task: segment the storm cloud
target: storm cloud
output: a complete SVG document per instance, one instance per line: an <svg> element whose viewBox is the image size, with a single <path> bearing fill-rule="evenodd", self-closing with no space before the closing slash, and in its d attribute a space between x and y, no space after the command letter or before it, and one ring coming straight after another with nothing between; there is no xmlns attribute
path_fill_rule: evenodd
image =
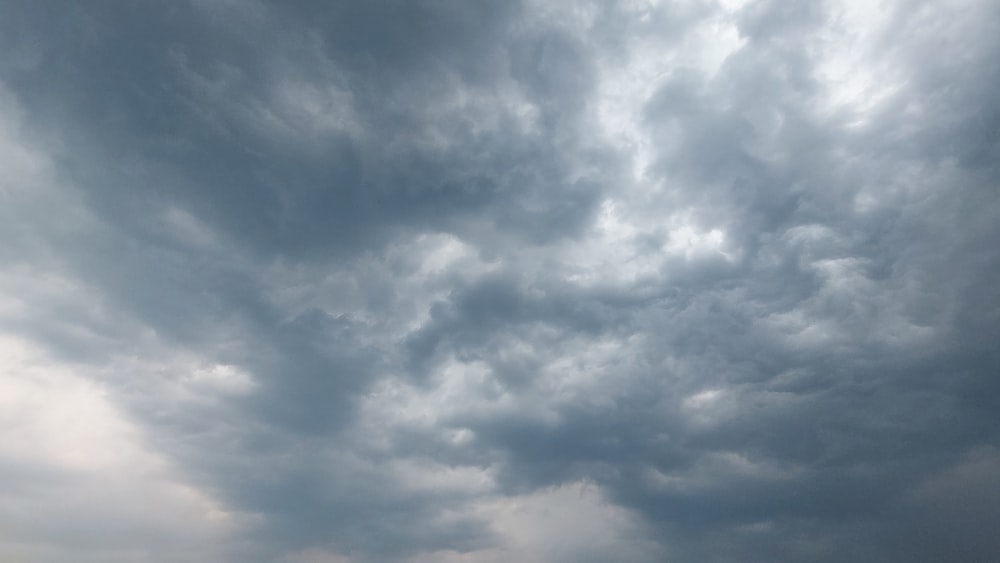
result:
<svg viewBox="0 0 1000 563"><path fill-rule="evenodd" d="M13 1L0 2L0 486L0 559L46 562L420 562L983 561L1000 559L1000 98L1000 6L988 0L908 1L681 0L670 2L192 0L142 3Z"/></svg>

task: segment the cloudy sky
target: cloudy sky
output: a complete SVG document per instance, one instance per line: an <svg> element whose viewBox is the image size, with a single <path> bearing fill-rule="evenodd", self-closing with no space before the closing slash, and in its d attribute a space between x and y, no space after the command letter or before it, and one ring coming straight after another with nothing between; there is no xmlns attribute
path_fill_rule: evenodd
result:
<svg viewBox="0 0 1000 563"><path fill-rule="evenodd" d="M0 13L0 560L16 562L448 563L1000 561L1000 182L1000 4L992 0L368 1L185 0L153 2L4 0Z"/></svg>

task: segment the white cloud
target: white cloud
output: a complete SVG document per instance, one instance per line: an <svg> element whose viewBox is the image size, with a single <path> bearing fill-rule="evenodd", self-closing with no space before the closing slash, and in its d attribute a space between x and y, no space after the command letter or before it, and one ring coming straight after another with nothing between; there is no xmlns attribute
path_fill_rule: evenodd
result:
<svg viewBox="0 0 1000 563"><path fill-rule="evenodd" d="M120 557L143 561L165 561L170 556L163 549L177 550L198 558L220 553L221 543L248 522L245 516L231 512L209 494L188 484L172 464L151 448L142 431L123 414L106 391L87 374L87 368L56 362L26 341L5 334L0 339L0 355L3 359L0 380L0 451L8 486L1 495L0 524L6 531L0 550L2 557L26 557L33 561L63 561L71 549L83 560ZM36 481L27 475L45 476Z"/></svg>

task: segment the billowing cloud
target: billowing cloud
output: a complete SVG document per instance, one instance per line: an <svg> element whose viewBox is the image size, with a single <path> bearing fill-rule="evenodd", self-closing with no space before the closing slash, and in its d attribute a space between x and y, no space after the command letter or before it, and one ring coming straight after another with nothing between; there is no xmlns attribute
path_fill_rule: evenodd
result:
<svg viewBox="0 0 1000 563"><path fill-rule="evenodd" d="M0 9L0 420L0 558L43 562L98 561L422 562L988 560L1000 557L998 396L1000 188L1000 10L989 1L701 0L670 2L286 2L193 0L156 4L6 2Z"/></svg>

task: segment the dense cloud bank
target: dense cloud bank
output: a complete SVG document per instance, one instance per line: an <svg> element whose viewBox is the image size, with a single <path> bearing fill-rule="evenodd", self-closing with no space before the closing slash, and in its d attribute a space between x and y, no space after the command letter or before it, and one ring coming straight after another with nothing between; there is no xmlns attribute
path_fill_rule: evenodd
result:
<svg viewBox="0 0 1000 563"><path fill-rule="evenodd" d="M199 0L145 3L16 1L0 3L0 526L0 558L41 562L614 561L987 561L1000 555L1000 148L1000 6L988 0L894 1L348 2Z"/></svg>

